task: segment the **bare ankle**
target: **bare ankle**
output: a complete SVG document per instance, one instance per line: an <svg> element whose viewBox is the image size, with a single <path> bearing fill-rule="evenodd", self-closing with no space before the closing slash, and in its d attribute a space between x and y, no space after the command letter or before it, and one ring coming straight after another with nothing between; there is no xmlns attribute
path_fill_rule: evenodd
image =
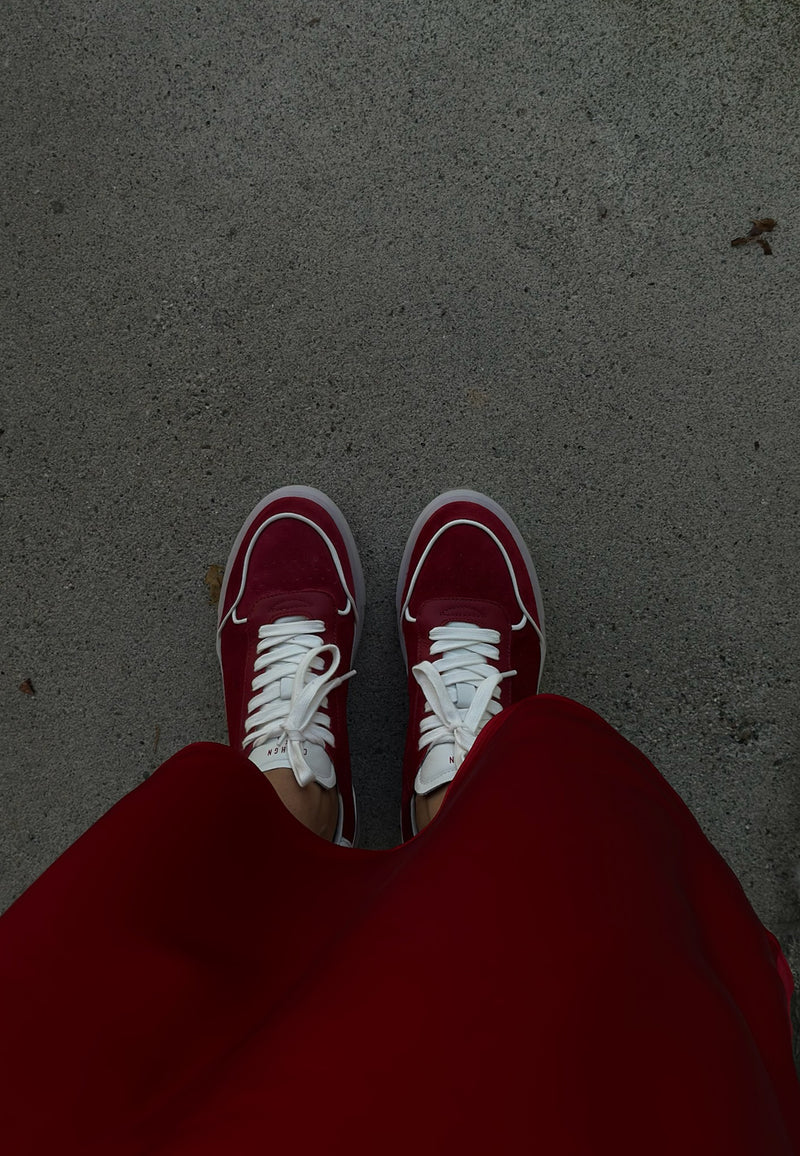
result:
<svg viewBox="0 0 800 1156"><path fill-rule="evenodd" d="M449 784L446 785L426 795L415 795L415 801L417 825L419 831L429 824L439 811L448 788Z"/></svg>
<svg viewBox="0 0 800 1156"><path fill-rule="evenodd" d="M331 842L335 834L338 818L338 796L335 787L327 790L314 781L303 787L299 785L291 768L275 768L264 773L266 777L286 807L295 818L314 833Z"/></svg>

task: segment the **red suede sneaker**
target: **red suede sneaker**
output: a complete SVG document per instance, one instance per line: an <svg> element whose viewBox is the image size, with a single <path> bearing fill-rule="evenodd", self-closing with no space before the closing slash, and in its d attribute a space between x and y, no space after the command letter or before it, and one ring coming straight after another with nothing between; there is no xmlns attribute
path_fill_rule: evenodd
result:
<svg viewBox="0 0 800 1156"><path fill-rule="evenodd" d="M453 779L482 727L505 707L538 692L545 656L544 615L541 594L533 563L520 532L504 509L485 495L469 490L452 490L431 501L413 527L402 559L397 589L398 630L409 679L409 723L404 759L400 834L404 842L418 834L415 794L427 795Z"/></svg>
<svg viewBox="0 0 800 1156"><path fill-rule="evenodd" d="M242 751L263 771L290 766L301 787L315 780L325 789L338 788L339 816L333 843L354 847L358 837L358 815L352 782L346 720L347 682L363 625L365 598L363 574L353 536L340 509L322 492L305 486L289 486L273 491L250 513L229 554L219 601L217 649L221 664L230 745Z"/></svg>

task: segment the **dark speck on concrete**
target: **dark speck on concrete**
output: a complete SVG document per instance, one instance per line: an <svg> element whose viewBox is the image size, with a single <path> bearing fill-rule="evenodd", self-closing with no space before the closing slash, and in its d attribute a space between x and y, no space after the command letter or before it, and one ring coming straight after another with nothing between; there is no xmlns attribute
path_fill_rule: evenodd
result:
<svg viewBox="0 0 800 1156"><path fill-rule="evenodd" d="M759 733L756 724L746 722L740 725L735 735L736 741L741 744L746 744L758 739Z"/></svg>

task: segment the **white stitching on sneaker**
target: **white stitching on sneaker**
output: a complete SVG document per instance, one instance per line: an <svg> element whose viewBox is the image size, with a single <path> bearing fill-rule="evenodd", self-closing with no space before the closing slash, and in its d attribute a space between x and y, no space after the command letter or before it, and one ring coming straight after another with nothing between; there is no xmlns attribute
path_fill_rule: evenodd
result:
<svg viewBox="0 0 800 1156"><path fill-rule="evenodd" d="M312 527L323 539L333 559L338 575L347 598L347 604L343 610L338 610L338 615L345 615L352 609L357 619L358 613L355 599L349 590L337 551L328 535L314 522L310 519L298 514L288 512L277 514L265 521L254 534L248 546L244 561L240 589L231 607L219 623L218 634L231 615L233 623L240 624L247 622L247 618L239 618L236 613L236 608L244 593L251 554L255 544L263 531L274 522L282 518L287 518L300 521Z"/></svg>
<svg viewBox="0 0 800 1156"><path fill-rule="evenodd" d="M504 679L516 675L516 671L501 672L485 660L498 661L500 632L467 623L453 622L430 630L431 653L444 656L432 662L423 661L411 669L426 699L428 711L421 721L419 749L446 742L455 744L455 770L459 768L479 732L492 716L501 711L499 683ZM467 708L456 707L459 686L472 693Z"/></svg>
<svg viewBox="0 0 800 1156"><path fill-rule="evenodd" d="M459 525L470 525L480 529L490 536L500 550L505 561L512 581L515 596L523 615L520 621L510 628L516 631L524 627L527 620L532 625L539 639L542 667L544 662L545 640L533 614L529 612L522 601L512 563L502 543L488 527L479 522L468 519L458 519L447 523L434 534L420 557L409 584L403 608L403 615L409 623L417 620L410 615L409 607L413 589L424 562L434 544L447 529Z"/></svg>
<svg viewBox="0 0 800 1156"><path fill-rule="evenodd" d="M329 728L330 718L320 709L326 706L329 693L355 674L355 669L333 679L341 657L338 646L323 642L324 622L291 616L260 627L252 688L256 694L249 702L245 729L248 733L243 745L255 747L268 740L286 734L289 764L299 785L305 786L316 779L303 755L303 741L334 745L334 737ZM321 656L327 651L331 653L332 663L323 674L316 676L309 672L325 667Z"/></svg>

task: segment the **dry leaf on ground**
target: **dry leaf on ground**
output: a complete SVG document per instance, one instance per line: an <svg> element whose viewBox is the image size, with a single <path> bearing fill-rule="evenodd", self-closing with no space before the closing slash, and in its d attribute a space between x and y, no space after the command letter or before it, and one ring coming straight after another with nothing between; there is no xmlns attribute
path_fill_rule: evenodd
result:
<svg viewBox="0 0 800 1156"><path fill-rule="evenodd" d="M19 690L23 693L30 695L34 695L35 691L30 679L25 679L19 686Z"/></svg>
<svg viewBox="0 0 800 1156"><path fill-rule="evenodd" d="M475 387L471 387L466 392L466 396L469 403L473 408L483 408L488 400L488 394L483 390Z"/></svg>
<svg viewBox="0 0 800 1156"><path fill-rule="evenodd" d="M762 219L751 219L752 226L747 236L733 239L731 245L735 247L747 244L754 241L761 246L765 254L772 255L772 250L767 241L760 236L765 231L770 232L777 226L777 220L770 218L764 218Z"/></svg>
<svg viewBox="0 0 800 1156"><path fill-rule="evenodd" d="M208 568L205 576L204 581L208 589L210 605L218 605L221 590L221 586L224 574L224 568L212 563Z"/></svg>

